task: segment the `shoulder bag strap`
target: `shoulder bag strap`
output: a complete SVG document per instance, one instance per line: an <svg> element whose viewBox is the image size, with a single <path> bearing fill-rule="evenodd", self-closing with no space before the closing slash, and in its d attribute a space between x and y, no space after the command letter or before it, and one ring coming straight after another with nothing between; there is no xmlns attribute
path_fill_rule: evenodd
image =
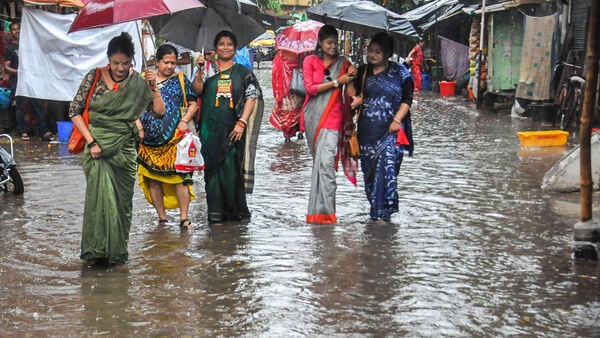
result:
<svg viewBox="0 0 600 338"><path fill-rule="evenodd" d="M187 99L185 85L184 78L184 74L183 72L179 72L178 74L178 78L180 83L183 95L183 107L187 108L188 104Z"/></svg>
<svg viewBox="0 0 600 338"><path fill-rule="evenodd" d="M366 76L368 69L368 65L365 65L365 67L362 78L361 87L361 96L363 96L363 101L364 99L364 91ZM357 122L355 125L355 129L360 117L360 116L363 106L362 102L357 112L357 116L356 120Z"/></svg>
<svg viewBox="0 0 600 338"><path fill-rule="evenodd" d="M188 105L185 87L184 77L184 73L183 72L179 72L178 75L179 83L180 83L183 95L183 107L187 107Z"/></svg>
<svg viewBox="0 0 600 338"><path fill-rule="evenodd" d="M86 125L90 124L89 123L89 114L88 109L89 111L89 105L97 83L99 80L101 73L101 68L97 66L95 77L87 97L85 107L82 116Z"/></svg>

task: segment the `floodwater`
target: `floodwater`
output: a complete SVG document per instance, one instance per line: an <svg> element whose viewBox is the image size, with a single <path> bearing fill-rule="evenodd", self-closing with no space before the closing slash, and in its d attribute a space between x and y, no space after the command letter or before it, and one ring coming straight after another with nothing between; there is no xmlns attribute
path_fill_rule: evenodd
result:
<svg viewBox="0 0 600 338"><path fill-rule="evenodd" d="M443 99L424 91L413 110L416 147L414 157L405 159L399 176L400 210L387 225L370 223L362 182L355 188L339 172L337 200L338 223L330 226L308 225L303 222L308 199L311 162L305 141L285 143L282 134L271 126L265 113L257 158L255 193L248 198L252 221L215 226L207 225L202 177L194 185L198 195L191 207L191 218L202 226L197 230L180 234L176 212L169 213L170 224L160 227L154 211L137 188L129 247L130 260L125 269L88 268L78 259L85 185L79 156L70 156L64 145L36 141L15 143L17 161L26 186L25 195L0 194L0 336L263 336L267 337L320 336L468 337L479 336L597 336L600 331L600 266L597 262L573 260L571 244L573 224L579 219L578 194L560 195L540 190L543 174L572 146L573 138L566 148L520 149L516 132L544 127L528 119L511 118L507 113L479 112L460 96ZM270 68L263 64L257 71L267 98L267 109L272 105Z"/></svg>

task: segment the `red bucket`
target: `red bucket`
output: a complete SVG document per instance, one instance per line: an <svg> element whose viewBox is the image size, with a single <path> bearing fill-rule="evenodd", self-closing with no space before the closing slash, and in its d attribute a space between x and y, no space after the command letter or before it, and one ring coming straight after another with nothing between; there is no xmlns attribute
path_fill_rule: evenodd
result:
<svg viewBox="0 0 600 338"><path fill-rule="evenodd" d="M445 81L440 81L440 94L442 97L449 96L454 96L455 92L456 82L452 81L453 82Z"/></svg>

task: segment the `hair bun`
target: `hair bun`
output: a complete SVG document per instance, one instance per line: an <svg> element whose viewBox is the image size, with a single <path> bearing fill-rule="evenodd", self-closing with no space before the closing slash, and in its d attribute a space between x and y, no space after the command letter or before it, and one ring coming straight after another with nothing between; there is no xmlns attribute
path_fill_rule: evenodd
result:
<svg viewBox="0 0 600 338"><path fill-rule="evenodd" d="M120 38L126 38L128 41L133 42L133 40L130 34L126 32L123 31L120 36L122 37Z"/></svg>

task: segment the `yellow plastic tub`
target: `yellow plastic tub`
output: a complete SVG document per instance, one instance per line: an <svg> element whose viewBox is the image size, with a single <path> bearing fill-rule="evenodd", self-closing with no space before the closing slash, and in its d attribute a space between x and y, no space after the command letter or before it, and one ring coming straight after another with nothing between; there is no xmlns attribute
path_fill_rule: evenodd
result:
<svg viewBox="0 0 600 338"><path fill-rule="evenodd" d="M519 139L521 147L537 147L558 146L562 146L566 145L569 133L565 131L559 130L545 130L541 131L536 131L518 132Z"/></svg>

